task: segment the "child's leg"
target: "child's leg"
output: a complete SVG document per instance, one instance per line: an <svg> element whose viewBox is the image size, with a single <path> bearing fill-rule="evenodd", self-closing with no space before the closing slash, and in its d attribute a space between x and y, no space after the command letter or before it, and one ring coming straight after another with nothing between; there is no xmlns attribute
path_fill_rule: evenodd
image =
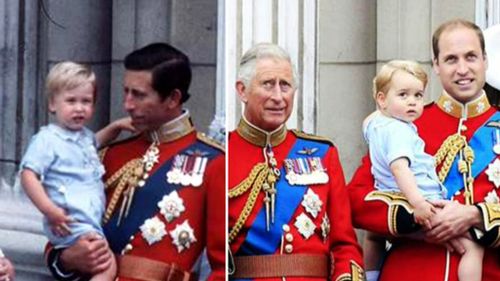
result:
<svg viewBox="0 0 500 281"><path fill-rule="evenodd" d="M116 260L113 253L111 253L112 257L112 262L110 266L106 270L99 273L93 276L90 280L91 281L113 281L116 279L117 271L117 267ZM109 248L108 251L112 251Z"/></svg>
<svg viewBox="0 0 500 281"><path fill-rule="evenodd" d="M482 275L482 266L483 262L484 248L479 245L473 241L466 237L460 237L459 240L465 248L465 252L462 256L459 263L458 271L459 281L481 281Z"/></svg>

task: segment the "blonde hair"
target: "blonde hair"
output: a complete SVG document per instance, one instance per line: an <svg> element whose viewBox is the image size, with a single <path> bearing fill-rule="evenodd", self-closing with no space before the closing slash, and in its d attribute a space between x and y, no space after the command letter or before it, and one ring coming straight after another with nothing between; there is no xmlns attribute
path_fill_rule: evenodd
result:
<svg viewBox="0 0 500 281"><path fill-rule="evenodd" d="M380 70L373 80L373 96L376 100L377 93L381 92L387 95L387 92L390 87L393 76L396 71L403 71L413 76L419 80L423 83L424 89L427 85L428 81L428 77L422 66L418 63L414 61L408 60L392 60L382 66Z"/></svg>
<svg viewBox="0 0 500 281"><path fill-rule="evenodd" d="M95 103L97 86L96 76L89 66L69 61L65 61L57 64L52 67L49 72L46 81L46 89L49 102L58 94L62 91L74 89L87 83L91 83L94 89L93 97Z"/></svg>

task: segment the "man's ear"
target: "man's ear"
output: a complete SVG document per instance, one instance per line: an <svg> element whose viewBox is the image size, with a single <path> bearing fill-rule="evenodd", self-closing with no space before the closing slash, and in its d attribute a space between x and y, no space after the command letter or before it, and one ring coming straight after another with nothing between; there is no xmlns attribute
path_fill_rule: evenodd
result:
<svg viewBox="0 0 500 281"><path fill-rule="evenodd" d="M376 94L375 98L378 108L383 109L385 109L386 105L386 96L383 92L380 91Z"/></svg>
<svg viewBox="0 0 500 281"><path fill-rule="evenodd" d="M178 89L173 89L170 94L165 100L165 102L167 102L166 106L167 104L168 109L173 109L178 107L181 105L182 95L181 91Z"/></svg>
<svg viewBox="0 0 500 281"><path fill-rule="evenodd" d="M243 103L246 103L248 100L247 93L245 92L246 88L245 84L240 80L239 79L236 83L236 87L237 93L240 99Z"/></svg>
<svg viewBox="0 0 500 281"><path fill-rule="evenodd" d="M438 75L440 74L439 67L439 63L437 58L434 58L433 61L433 69L437 76Z"/></svg>

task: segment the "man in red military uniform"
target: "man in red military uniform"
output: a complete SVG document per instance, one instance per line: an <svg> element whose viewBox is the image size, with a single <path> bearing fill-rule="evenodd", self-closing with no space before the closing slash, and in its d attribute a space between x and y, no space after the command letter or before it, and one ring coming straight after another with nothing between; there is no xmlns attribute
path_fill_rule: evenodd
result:
<svg viewBox="0 0 500 281"><path fill-rule="evenodd" d="M125 57L124 96L124 107L131 117L133 125L143 133L110 146L103 151L103 162L106 169L105 181L108 202L103 223L104 231L118 262L118 280L197 280L196 274L192 272L206 247L212 270L208 280L224 280L225 268L224 214L225 186L225 159L223 150L195 131L188 112L182 109L182 105L189 97L187 92L191 79L191 70L189 60L183 53L167 44L155 43L135 51ZM109 265L110 256L103 251L104 240L91 236L86 236L67 249L49 249L47 255L49 268L57 280L80 280L78 276L101 270Z"/></svg>
<svg viewBox="0 0 500 281"><path fill-rule="evenodd" d="M255 45L241 59L239 76L236 86L238 94L246 106L237 130L230 133L228 142L229 152L229 208L230 280L246 279L291 280L364 280L361 253L353 230L342 168L339 162L337 149L327 140L299 132L286 130L285 123L292 111L294 94L296 90L296 77L288 54L276 45L265 43Z"/></svg>
<svg viewBox="0 0 500 281"><path fill-rule="evenodd" d="M469 231L475 240L486 248L483 264L483 280L489 281L500 280L500 264L496 248L500 243L500 207L499 203L500 169L500 115L495 108L491 107L483 90L487 63L482 32L476 25L464 20L452 20L441 25L433 35L434 70L439 77L444 89L442 94L436 102L426 107L421 118L416 121L419 134L426 143L426 152L435 155L438 175L448 191L448 197L451 201L437 202L438 210L432 220L432 229L425 231L425 240L405 238L404 235L415 231L420 228L413 221L412 212L405 198L400 195L374 191L369 159L365 157L362 165L357 171L348 187L353 213L353 225L391 237L392 247L387 254L381 269L379 281L404 280L411 281L458 280L457 269L460 253L464 249L458 244L450 245L452 238L464 235Z"/></svg>

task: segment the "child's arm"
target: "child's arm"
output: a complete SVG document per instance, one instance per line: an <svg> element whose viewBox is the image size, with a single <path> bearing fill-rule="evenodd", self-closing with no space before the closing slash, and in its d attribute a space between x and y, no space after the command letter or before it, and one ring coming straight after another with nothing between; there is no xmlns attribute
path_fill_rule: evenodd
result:
<svg viewBox="0 0 500 281"><path fill-rule="evenodd" d="M71 234L71 231L68 224L74 221L72 218L66 215L66 212L55 204L52 201L47 195L36 173L29 169L23 169L21 173L21 183L27 195L37 208L46 216L51 227L52 232L56 235L61 236L65 236Z"/></svg>
<svg viewBox="0 0 500 281"><path fill-rule="evenodd" d="M427 202L418 189L415 177L413 173L409 167L409 160L404 157L395 160L390 164L390 168L398 186L408 200L410 204L414 209L414 213L415 221L419 224L429 229L432 228L430 221L431 216L435 213L434 208L429 202Z"/></svg>
<svg viewBox="0 0 500 281"><path fill-rule="evenodd" d="M135 132L137 130L132 126L132 122L130 117L125 117L116 120L112 122L102 129L95 134L98 145L101 147L116 139L122 130L126 130L131 132Z"/></svg>

